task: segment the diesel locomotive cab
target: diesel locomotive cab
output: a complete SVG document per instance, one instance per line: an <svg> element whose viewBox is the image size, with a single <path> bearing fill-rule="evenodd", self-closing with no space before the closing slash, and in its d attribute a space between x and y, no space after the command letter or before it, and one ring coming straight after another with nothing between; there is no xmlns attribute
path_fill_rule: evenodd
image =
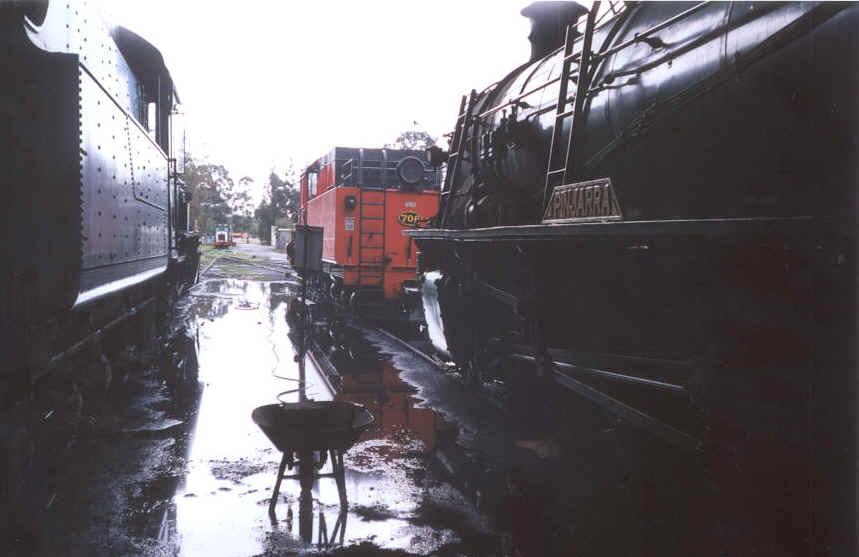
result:
<svg viewBox="0 0 859 557"><path fill-rule="evenodd" d="M440 169L429 164L423 152L411 150L371 149L336 147L330 153L309 165L301 177L301 224L323 227L323 271L319 277L326 291L336 299L354 306L371 307L383 314L397 314L402 306L400 302L407 287L416 292L415 270L417 263L417 251L412 240L402 235L402 230L423 226L437 212L441 174ZM409 306L410 310L418 308L415 302Z"/></svg>

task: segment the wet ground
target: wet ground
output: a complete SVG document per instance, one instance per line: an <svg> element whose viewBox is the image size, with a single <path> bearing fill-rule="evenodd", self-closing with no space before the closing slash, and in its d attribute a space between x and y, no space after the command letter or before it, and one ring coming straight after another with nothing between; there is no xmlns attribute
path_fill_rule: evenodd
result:
<svg viewBox="0 0 859 557"><path fill-rule="evenodd" d="M41 477L49 479L42 487L31 486L33 524L22 518L12 541L12 555L282 555L324 551L343 546L375 554L386 550L416 554L455 552L464 545L480 551L497 543L489 520L479 507L479 496L460 490L434 455L441 446L455 443L459 428L428 408L420 407L415 388L403 380L395 359L358 328L350 331L350 353L340 362L343 385L335 389L311 358L307 359L305 394L311 400L352 400L366 405L375 416L374 425L345 456L346 505L342 505L334 478L317 479L308 493L302 493L298 481L285 479L273 515L267 510L281 455L250 418L254 408L277 400L297 400L298 364L285 312L297 293L297 284L276 271L279 261L239 261L243 253L233 260L228 253L206 270L202 280L180 304L171 324L170 344L161 356L144 359L115 383L103 404L85 409L90 425L77 430L60 454L51 459ZM273 279L217 278L226 275Z"/></svg>
<svg viewBox="0 0 859 557"><path fill-rule="evenodd" d="M411 422L400 404L398 417L377 408L377 426L346 454L347 509L342 509L334 479L318 479L312 490L312 503L303 505L298 481L284 481L274 518L268 514L268 502L281 455L250 419L252 409L274 401L279 392L294 390L299 376L285 315L288 302L296 295L294 282L254 282L239 280L208 280L194 289L188 311L195 316L200 338L199 381L205 385L189 447L184 480L175 493L175 519L166 519L166 543L185 555L235 555L280 554L370 541L381 547L428 553L447 543L460 540L462 535L445 527L435 527L420 513L422 507L450 508L467 513L469 504L454 488L432 478L425 470L425 456L432 429L410 428ZM336 396L311 362L307 367L306 397L316 400L330 400ZM476 515L472 524L466 522L463 527L486 528ZM427 416L418 426L434 420L431 410L422 410ZM297 391L283 396L284 400L298 400Z"/></svg>
<svg viewBox="0 0 859 557"><path fill-rule="evenodd" d="M348 315L312 325L303 394L309 399L351 401L365 406L375 421L346 454L344 490L331 478L318 478L304 490L298 480L285 479L272 514L269 505L281 455L251 419L253 408L281 400L298 401L301 382L296 358L299 281L284 272L285 261L267 257L265 248L237 249L210 258L200 283L180 302L165 332L113 362L113 380L100 396L89 385L80 417L72 421L61 411L43 416L22 503L16 508L8 535L8 555L161 555L264 556L329 553L348 555L698 555L791 554L801 530L803 505L792 505L792 486L769 471L752 476L776 478L766 490L759 482L738 481L742 455L728 459L736 488L711 473L712 455L683 453L647 438L638 430L558 388L534 382L532 370L513 370L501 398L468 387L460 376L407 350L396 339ZM773 508L774 493L787 502L776 513L760 514L759 508ZM328 461L319 472L332 471Z"/></svg>

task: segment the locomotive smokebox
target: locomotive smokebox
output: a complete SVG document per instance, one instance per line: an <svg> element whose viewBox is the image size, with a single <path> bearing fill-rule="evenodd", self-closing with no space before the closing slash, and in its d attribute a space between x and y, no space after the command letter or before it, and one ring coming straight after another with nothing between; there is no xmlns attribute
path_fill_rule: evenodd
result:
<svg viewBox="0 0 859 557"><path fill-rule="evenodd" d="M537 1L524 8L520 13L531 20L531 32L528 38L531 44L531 52L530 63L542 58L563 45L565 38L566 26L574 22L589 11L578 2L562 1Z"/></svg>

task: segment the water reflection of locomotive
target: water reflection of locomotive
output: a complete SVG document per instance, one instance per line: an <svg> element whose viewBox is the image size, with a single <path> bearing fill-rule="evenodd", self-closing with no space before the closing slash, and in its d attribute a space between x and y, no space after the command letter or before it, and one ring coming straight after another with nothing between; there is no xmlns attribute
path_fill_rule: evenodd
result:
<svg viewBox="0 0 859 557"><path fill-rule="evenodd" d="M505 369L499 362L518 361L670 441L692 448L718 441L729 431L751 443L763 440L799 458L814 444L818 459L835 458L841 446L855 448L855 272L857 137L858 6L838 3L636 3L578 25L576 36L565 45L563 22L573 22L587 11L575 3L535 3L522 12L532 20L532 59L484 91L464 96L449 153L434 151L432 159L448 161L438 217L425 229L406 233L420 246L427 318L436 344L479 380L484 373ZM833 476L855 483L853 451Z"/></svg>
<svg viewBox="0 0 859 557"><path fill-rule="evenodd" d="M150 312L182 284L196 279L198 238L188 231L188 199L179 181L171 135L182 139L176 91L160 52L152 45L125 28L107 26L87 3L22 1L0 3L0 40L2 47L0 70L0 140L4 157L2 180L6 257L0 279L0 360L11 376L33 379L56 364L60 355L69 355L111 331L119 331L130 315Z"/></svg>
<svg viewBox="0 0 859 557"><path fill-rule="evenodd" d="M381 149L362 149L338 147L309 166L301 177L301 224L323 227L323 273L313 279L322 282L335 299L357 306L386 307L385 302L399 299L405 290L416 291L416 250L412 239L402 236L402 230L422 226L428 218L436 214L441 176L439 169L428 167L425 153L420 151Z"/></svg>

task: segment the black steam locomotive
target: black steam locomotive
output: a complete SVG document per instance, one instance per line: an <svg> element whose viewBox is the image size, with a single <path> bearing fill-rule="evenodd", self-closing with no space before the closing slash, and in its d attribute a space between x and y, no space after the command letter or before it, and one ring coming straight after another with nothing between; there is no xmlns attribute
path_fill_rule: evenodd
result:
<svg viewBox="0 0 859 557"><path fill-rule="evenodd" d="M837 482L844 491L818 506L812 543L829 538L837 522L855 514L856 409L856 204L859 139L859 5L848 3L602 3L589 11L574 2L536 2L521 12L532 20L532 58L497 83L463 97L449 152L431 151L434 162L448 164L438 215L427 229L408 231L420 249L425 311L432 340L478 383L489 376L504 379L522 370L562 385L670 443L695 451L727 444L739 455L766 445L782 457L780 471L817 470L800 476L818 500ZM850 535L840 541L855 548L855 525L840 523ZM810 462L832 465L823 473Z"/></svg>
<svg viewBox="0 0 859 557"><path fill-rule="evenodd" d="M198 239L188 231L188 198L178 178L183 157L172 138L179 137L178 96L161 54L154 46L124 27L108 27L88 2L9 1L0 3L0 146L2 152L3 232L3 264L0 273L0 364L5 394L15 399L33 381L111 331L121 331L132 315L154 314L185 285L196 280Z"/></svg>

